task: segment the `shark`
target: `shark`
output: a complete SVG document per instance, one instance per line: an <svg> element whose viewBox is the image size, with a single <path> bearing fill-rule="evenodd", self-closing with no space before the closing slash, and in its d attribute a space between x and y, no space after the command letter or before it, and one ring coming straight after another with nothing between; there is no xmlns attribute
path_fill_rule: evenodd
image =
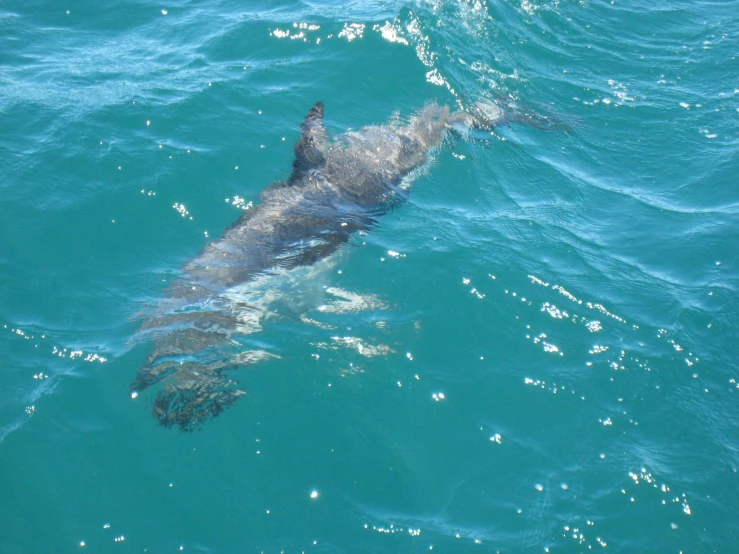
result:
<svg viewBox="0 0 739 554"><path fill-rule="evenodd" d="M164 427L178 427L185 432L199 429L205 421L222 413L245 393L234 376L236 369L276 356L262 349L244 349L242 337L258 332L270 304L288 289L289 276L298 269L315 266L332 257L353 235L371 230L380 217L404 202L408 197L414 177L436 151L455 137L468 136L474 130L492 131L495 127L518 121L547 129L551 122L531 112L514 111L495 101L481 101L464 110L431 103L414 113L407 121L368 126L330 137L324 125L324 106L320 101L310 109L300 127L300 138L295 145L291 175L268 186L261 194L260 202L246 211L216 240L208 243L196 257L187 263L152 315L141 326L135 337L155 345L129 388L133 398L153 386L160 385L152 404L152 416Z"/></svg>

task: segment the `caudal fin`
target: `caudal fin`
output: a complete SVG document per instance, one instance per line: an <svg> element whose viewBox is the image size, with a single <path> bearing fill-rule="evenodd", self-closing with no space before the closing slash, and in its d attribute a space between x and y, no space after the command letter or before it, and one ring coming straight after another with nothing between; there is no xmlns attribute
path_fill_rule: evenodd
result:
<svg viewBox="0 0 739 554"><path fill-rule="evenodd" d="M231 406L244 392L238 388L238 383L224 375L222 364L203 364L184 362L169 378L158 392L154 400L152 414L164 428L177 426L183 431L192 431L198 429L206 420L217 416Z"/></svg>

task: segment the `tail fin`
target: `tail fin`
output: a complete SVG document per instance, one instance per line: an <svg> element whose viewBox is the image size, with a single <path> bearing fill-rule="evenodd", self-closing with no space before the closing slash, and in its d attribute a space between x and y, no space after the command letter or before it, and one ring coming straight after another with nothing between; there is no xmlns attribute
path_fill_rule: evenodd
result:
<svg viewBox="0 0 739 554"><path fill-rule="evenodd" d="M218 363L206 364L191 362L177 364L176 372L171 374L164 385L158 392L154 400L152 414L162 427L178 426L182 431L196 431L207 419L217 416L231 406L245 392L237 388L238 383L227 377L221 372L231 368Z"/></svg>

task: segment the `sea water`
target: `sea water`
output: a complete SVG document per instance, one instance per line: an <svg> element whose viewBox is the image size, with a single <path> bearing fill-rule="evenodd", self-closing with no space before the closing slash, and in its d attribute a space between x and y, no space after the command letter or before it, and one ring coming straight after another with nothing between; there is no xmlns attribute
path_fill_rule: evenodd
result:
<svg viewBox="0 0 739 554"><path fill-rule="evenodd" d="M739 132L739 4L733 1L470 0L402 2L224 1L9 2L0 9L0 552L205 552L222 553L591 552L739 552L739 349L736 338L739 321ZM227 228L269 183L289 175L300 122L315 101L323 101L329 134L406 118L430 101L462 108L479 99L503 101L561 123L552 131L514 123L468 141L453 141L416 177L408 202L384 217L368 235L355 237L323 273L318 304L279 311L265 321L257 340L274 357L232 373L247 395L195 434L163 429L152 419L150 390L131 399L129 387L152 345L130 340L189 260Z"/></svg>

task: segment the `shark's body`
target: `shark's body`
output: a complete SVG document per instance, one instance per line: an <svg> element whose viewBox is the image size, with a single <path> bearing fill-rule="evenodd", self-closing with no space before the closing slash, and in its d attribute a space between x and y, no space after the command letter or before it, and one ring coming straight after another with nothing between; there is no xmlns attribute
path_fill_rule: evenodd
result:
<svg viewBox="0 0 739 554"><path fill-rule="evenodd" d="M407 126L370 126L355 132L348 132L329 142L323 124L323 106L319 102L309 113L301 127L301 140L296 144L293 171L288 180L273 183L262 193L260 205L248 211L215 242L210 243L186 268L189 279L213 292L247 281L255 275L277 267L286 268L310 264L331 254L356 231L369 229L378 217L405 197L404 179L425 162L430 151L441 143L451 125L470 117L463 113L451 114L447 107L429 106L411 120Z"/></svg>
<svg viewBox="0 0 739 554"><path fill-rule="evenodd" d="M501 112L488 105L483 112L478 106L476 116L431 104L420 111L404 125L370 126L329 139L323 125L323 105L318 102L310 111L301 127L301 137L296 146L292 173L287 180L274 183L262 193L260 204L250 209L185 267L183 277L173 284L167 299L139 331L139 336L154 336L155 348L132 385L132 397L155 383L165 381L154 402L153 414L163 426L177 425L184 430L191 430L231 405L243 392L223 372L271 356L264 351L240 351L235 335L248 335L260 329L259 320L265 312L265 299L276 275L322 260L340 248L356 232L370 229L378 217L406 198L409 175L425 163L430 153L441 144L453 129L462 130L474 126L490 128L500 121ZM252 288L247 296L235 294L246 286Z"/></svg>

